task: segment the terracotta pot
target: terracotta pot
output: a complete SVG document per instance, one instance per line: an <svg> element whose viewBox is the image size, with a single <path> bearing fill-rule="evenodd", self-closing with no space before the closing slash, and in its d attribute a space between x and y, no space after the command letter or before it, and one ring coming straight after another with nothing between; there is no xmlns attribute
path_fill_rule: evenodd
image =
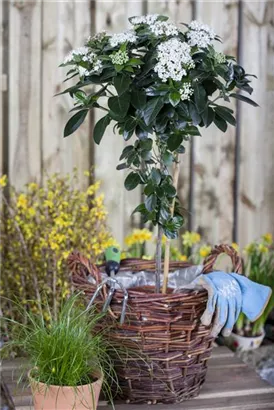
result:
<svg viewBox="0 0 274 410"><path fill-rule="evenodd" d="M260 336L250 337L241 336L234 333L231 334L228 339L229 343L229 345L237 350L247 351L248 350L253 350L259 347L264 339L265 333L264 331Z"/></svg>
<svg viewBox="0 0 274 410"><path fill-rule="evenodd" d="M95 376L98 377L96 381L92 383L75 387L71 386L64 386L48 385L35 381L36 380L30 376L31 372L30 370L29 377L33 397L34 409L37 410L96 410L101 389L103 380L103 375L99 373Z"/></svg>

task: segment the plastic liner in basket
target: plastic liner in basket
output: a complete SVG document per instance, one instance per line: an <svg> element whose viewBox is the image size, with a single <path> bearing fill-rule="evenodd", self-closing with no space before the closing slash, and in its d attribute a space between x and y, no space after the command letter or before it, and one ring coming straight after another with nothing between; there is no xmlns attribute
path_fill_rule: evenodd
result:
<svg viewBox="0 0 274 410"><path fill-rule="evenodd" d="M192 266L180 269L174 271L169 273L169 283L168 281L169 288L172 288L174 292L185 289L194 289L192 288L200 289L200 287L191 285L191 283L202 273L203 266L199 265L197 266ZM147 271L142 271L135 273L131 271L120 271L115 277L122 286L127 289L131 288L147 286L155 286L155 273ZM93 284L96 284L95 278L91 275L88 276L88 281ZM101 274L102 280L108 277L103 271ZM161 276L161 287L163 283L163 273ZM115 289L120 289L116 283L115 285Z"/></svg>

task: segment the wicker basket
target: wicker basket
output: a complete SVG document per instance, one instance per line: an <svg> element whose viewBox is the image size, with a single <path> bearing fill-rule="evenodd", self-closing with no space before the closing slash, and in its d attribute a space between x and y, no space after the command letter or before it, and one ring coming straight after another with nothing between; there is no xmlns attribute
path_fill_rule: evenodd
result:
<svg viewBox="0 0 274 410"><path fill-rule="evenodd" d="M206 306L207 298L207 292L202 290L186 290L181 293L173 294L170 288L166 294L155 294L153 287L128 289L129 299L125 322L122 326L118 322L110 336L137 353L129 359L118 363L116 367L123 398L128 402L143 403L175 403L197 396L206 376L207 362L211 353L213 339L210 335L211 327L205 327L200 322L200 318ZM69 266L72 272L73 283L76 288L84 291L89 299L94 293L97 286L88 282L86 274L92 274L98 285L100 281L100 272L105 266L97 267L78 253L73 253L69 258ZM203 273L207 273L213 270L213 266L218 255L225 252L231 257L234 271L241 273L241 259L234 249L227 245L221 245L214 248L204 263ZM120 269L136 271L155 269L155 262L132 259L122 260ZM116 318L120 316L123 298L123 293L117 289L112 300L110 314ZM170 270L191 266L190 264L182 262L170 262ZM102 307L108 290L103 288L101 295L97 298L98 308Z"/></svg>

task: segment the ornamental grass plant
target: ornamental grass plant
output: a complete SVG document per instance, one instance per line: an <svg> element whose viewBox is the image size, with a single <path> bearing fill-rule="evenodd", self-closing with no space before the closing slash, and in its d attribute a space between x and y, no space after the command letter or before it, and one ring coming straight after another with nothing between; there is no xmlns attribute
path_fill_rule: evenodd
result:
<svg viewBox="0 0 274 410"><path fill-rule="evenodd" d="M140 212L144 222L149 221L158 228L156 256L156 292L160 292L160 284L162 241L163 234L167 237L164 273L165 278L162 293L166 291L169 263L170 239L175 238L184 221L183 214L177 194L180 155L185 152L185 145L191 138L201 135L201 128L214 125L225 133L229 125L236 125L233 109L227 106L235 98L257 107L255 102L241 93L252 93L250 75L236 62L234 57L218 52L214 46L214 41L221 41L212 28L196 21L178 26L168 21L168 17L155 14L128 18L132 29L115 34L100 33L88 39L84 47L71 51L61 66L69 68L67 78L77 78L76 84L62 92L67 93L74 99L73 115L66 124L63 136L68 137L80 126L91 109L101 110L103 115L95 125L93 135L95 143L99 144L108 126L112 123L116 132L126 141L130 141L121 152L119 170L129 170L125 180L125 190L132 190L141 184L144 201L136 207L135 212Z"/></svg>
<svg viewBox="0 0 274 410"><path fill-rule="evenodd" d="M96 312L94 308L85 310L82 294L78 293L73 295L61 304L57 317L55 318L52 311L47 303L42 307L48 312L49 320L45 322L43 314L37 314L30 311L26 312L20 301L12 302L20 320L16 321L7 318L3 320L14 326L13 339L7 347L12 346L25 353L30 370L30 377L39 383L43 383L49 386L70 386L75 387L93 383L99 374L104 376L103 388L108 398L112 400L111 387L118 388L116 376L113 366L113 359L118 353L118 349L108 337L108 328L98 331L97 325L104 314ZM23 322L27 316L27 323Z"/></svg>
<svg viewBox="0 0 274 410"><path fill-rule="evenodd" d="M105 248L115 243L108 231L106 221L107 213L103 203L103 195L98 193L99 182L89 185L85 191L81 191L77 186L78 179L75 173L73 177L56 174L47 179L43 187L35 183L29 183L23 191L17 191L12 187L5 186L8 180L4 175L0 180L2 187L1 236L1 294L9 298L1 300L2 315L18 321L17 312L10 300L19 299L25 312L42 313L46 322L50 320L48 310L44 310L44 296L55 318L63 301L71 292L70 278L66 260L71 251L77 249L88 257L98 260ZM3 332L9 336L10 331L7 323ZM27 314L24 321L28 321Z"/></svg>

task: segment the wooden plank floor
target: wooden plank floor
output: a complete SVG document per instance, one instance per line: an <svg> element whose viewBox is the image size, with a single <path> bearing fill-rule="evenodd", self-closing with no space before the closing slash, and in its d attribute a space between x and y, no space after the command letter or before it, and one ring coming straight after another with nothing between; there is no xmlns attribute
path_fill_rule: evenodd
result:
<svg viewBox="0 0 274 410"><path fill-rule="evenodd" d="M157 405L157 409L162 410L168 408L172 410L258 410L269 409L274 410L274 388L259 378L256 373L235 357L233 353L225 347L217 347L213 351L210 361L206 381L199 396L195 399L178 404L172 405ZM17 410L32 410L32 402L29 389L23 389L15 384L20 372L19 365L23 361L15 360L13 361L4 361L1 367L1 373L12 394L15 404ZM151 410L151 406L147 405L136 405L116 404L116 410ZM103 402L99 402L100 410L109 410L112 409Z"/></svg>

